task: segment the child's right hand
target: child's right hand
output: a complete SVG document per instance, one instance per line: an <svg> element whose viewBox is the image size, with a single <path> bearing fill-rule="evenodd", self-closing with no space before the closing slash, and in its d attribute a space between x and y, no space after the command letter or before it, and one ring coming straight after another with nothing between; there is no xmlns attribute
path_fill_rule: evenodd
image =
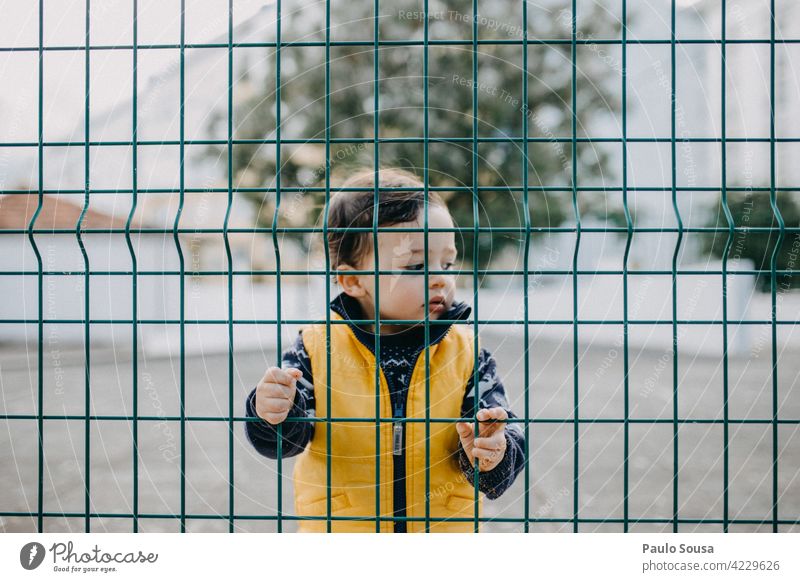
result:
<svg viewBox="0 0 800 582"><path fill-rule="evenodd" d="M276 367L270 367L258 385L256 391L255 406L258 416L273 425L278 425L286 419L293 405L296 391L296 380L302 376L300 369L292 368L283 369Z"/></svg>

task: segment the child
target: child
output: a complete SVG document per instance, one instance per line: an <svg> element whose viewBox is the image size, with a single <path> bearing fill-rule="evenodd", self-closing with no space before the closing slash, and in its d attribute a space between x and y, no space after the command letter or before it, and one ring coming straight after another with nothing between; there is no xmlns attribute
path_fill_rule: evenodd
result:
<svg viewBox="0 0 800 582"><path fill-rule="evenodd" d="M282 355L282 368L270 367L246 401L246 415L264 420L245 422L247 438L262 455L277 458L277 425L283 423L282 457L299 456L293 473L296 515L317 517L299 521L299 531L326 531L328 467L330 463L330 515L362 519L331 520L331 530L375 532L376 493L380 494L380 532L425 532L426 498L429 502L430 531L474 531L474 502L473 470L475 458L479 463L479 489L492 500L509 488L524 465L524 436L519 424L502 422L512 416L492 355L480 348L478 364L479 411L474 410L473 355L473 326L441 323L437 320L467 320L472 308L454 299L456 277L446 273L456 264L455 232L428 232L428 299L425 303L424 275L380 275L376 291L374 274L351 274L346 271L374 270L373 232L330 232L327 243L332 267L343 272L335 277L343 292L331 301L330 380L330 418L365 419L345 422L283 421L288 417L327 417L328 401L325 323L302 328L293 346ZM330 200L328 228L373 227L374 170L364 170L349 178L342 188L365 188L370 190L337 192ZM423 272L424 232L380 232L377 238L380 271ZM379 227L424 228L424 191L379 190L378 221ZM429 418L478 418L480 435L474 439L474 422L430 422L427 452L425 423L402 420L426 418L424 310L429 312L430 375ZM416 175L397 169L381 169L378 188L423 188ZM453 221L442 198L429 191L428 228L453 228ZM376 303L380 304L380 389L375 388L375 325L355 324L352 320L374 320ZM376 398L380 398L380 417L399 420L380 424L380 486L376 487ZM391 324L383 320L421 320L417 323ZM329 458L326 431L331 430ZM426 462L430 469L426 490Z"/></svg>

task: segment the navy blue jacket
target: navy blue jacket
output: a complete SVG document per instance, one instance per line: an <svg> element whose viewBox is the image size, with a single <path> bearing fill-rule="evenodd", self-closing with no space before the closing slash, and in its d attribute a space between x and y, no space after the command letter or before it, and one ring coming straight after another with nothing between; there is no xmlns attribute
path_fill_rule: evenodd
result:
<svg viewBox="0 0 800 582"><path fill-rule="evenodd" d="M411 375L418 357L424 357L424 327L419 327L390 335L380 335L381 352L380 363L388 383L393 410L400 406L404 411ZM490 499L497 498L510 487L523 467L525 460L525 444L524 433L518 423L508 423L505 432L507 446L505 456L493 470L479 473L479 488ZM315 409L311 363L300 332L291 347L282 353L282 368L293 367L299 369L312 388L307 388L298 382L294 404L288 417L313 417ZM497 373L495 360L486 349L481 348L478 357L479 408L503 407L511 419L516 417L509 408L504 387ZM256 389L252 389L246 400L246 415L259 420L244 422L247 437L259 453L269 458L277 458L277 428L257 416L254 403ZM313 437L316 422L284 421L283 426L282 457L290 457L301 453ZM405 517L405 452L394 457L394 516ZM349 322L355 319L371 319L364 315L357 301L344 292L331 301L330 308ZM470 376L465 392L461 413L462 418L475 417L473 376ZM462 302L457 302L440 318L447 320L467 320L472 308ZM430 345L434 345L444 337L452 324L431 320L429 331ZM374 354L375 335L350 322L349 325L356 337ZM474 469L459 442L458 461L466 479L472 482ZM406 524L402 520L395 523L395 531L404 533Z"/></svg>

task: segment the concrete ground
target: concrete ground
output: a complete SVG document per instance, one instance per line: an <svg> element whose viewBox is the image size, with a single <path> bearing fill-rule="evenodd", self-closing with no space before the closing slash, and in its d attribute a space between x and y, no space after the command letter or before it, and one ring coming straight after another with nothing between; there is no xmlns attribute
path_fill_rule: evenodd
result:
<svg viewBox="0 0 800 582"><path fill-rule="evenodd" d="M622 524L599 522L624 517L624 424L616 421L624 418L624 351L620 345L579 345L578 381L580 418L611 421L579 424L578 517L598 520L580 524L580 531L622 531ZM531 419L530 432L528 515L535 519L573 518L574 484L574 365L571 327L565 327L563 341L539 339L531 326L528 395ZM673 508L673 367L671 351L638 349L629 350L629 416L633 419L662 419L670 423L634 422L629 424L628 513L630 519L671 519ZM678 430L678 498L680 519L723 519L723 424L685 423ZM771 520L773 437L771 423L735 422L728 426L728 506L730 519ZM227 422L192 421L185 424L187 514L226 515L229 503L228 465L229 435ZM133 505L132 423L110 420L90 423L90 480L92 511L102 513L130 513ZM138 500L140 513L172 514L180 511L180 423L159 420L139 423L140 450ZM47 420L44 431L44 511L84 513L85 421ZM0 512L37 511L38 456L36 420L0 420ZM242 423L236 422L233 438L235 514L274 515L278 504L276 462L259 456L245 439ZM728 365L729 420L772 420L771 353L769 343L746 358L731 358ZM680 418L722 420L724 367L721 358L680 354L678 361ZM85 410L84 356L81 349L44 345L44 414L83 415ZM129 353L93 347L90 367L92 415L131 414L133 371ZM185 360L186 416L225 416L229 412L228 355L216 353ZM0 381L2 414L34 414L37 409L37 354L0 345ZM164 358L146 361L139 359L139 415L159 417L179 415L180 360ZM777 432L779 519L800 520L800 424L779 424ZM524 415L524 358L521 334L482 333L482 345L494 352L514 411ZM784 352L778 359L778 418L800 419L800 353ZM241 417L245 396L275 358L275 353L238 352L234 355L233 412ZM488 517L525 517L524 473L500 499L484 503ZM84 518L45 518L44 531L84 531ZM36 531L35 517L1 517L0 532ZM91 519L92 531L133 531L131 518ZM188 519L187 531L228 531L225 519ZM140 519L140 531L179 531L177 519ZM292 459L283 463L283 512L293 511L291 479ZM236 520L236 531L276 531L275 520ZM572 531L572 523L532 522L531 531ZM631 532L671 531L671 524L631 523ZM680 531L721 532L721 524L680 524ZM485 531L523 531L520 523L487 523ZM771 531L771 524L730 525L730 531ZM800 531L800 526L782 525L779 531ZM287 520L283 529L293 532L295 524ZM591 335L581 328L581 338Z"/></svg>

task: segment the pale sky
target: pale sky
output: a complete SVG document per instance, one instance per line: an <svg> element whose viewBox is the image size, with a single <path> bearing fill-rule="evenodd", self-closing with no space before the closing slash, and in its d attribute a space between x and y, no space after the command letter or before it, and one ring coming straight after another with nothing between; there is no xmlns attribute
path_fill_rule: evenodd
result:
<svg viewBox="0 0 800 582"><path fill-rule="evenodd" d="M37 121L38 54L34 51L23 53L0 52L0 135L3 141L35 141ZM84 95L84 54L80 51L47 52L45 59L44 118L45 140L66 139L81 121ZM92 110L104 110L130 98L132 73L130 52L122 51L98 51L92 53ZM85 0L46 0L44 18L45 46L79 46L85 44ZM132 45L132 0L95 0L91 4L91 45ZM38 43L38 22L39 2L35 0L0 0L0 47L36 47ZM179 43L180 31L180 0L139 0L139 44ZM207 42L226 33L228 0L186 0L186 43ZM148 79L169 67L176 58L175 51L144 51L139 54L139 88L146 88ZM264 6L274 4L274 0L234 0L234 27L249 18ZM655 20L665 20L671 0L653 0L636 7L652 12ZM701 0L676 0L679 7L692 7ZM308 2L299 0L284 8L296 10ZM615 13L619 0L609 0L609 11ZM544 6L553 0L538 0ZM536 6L538 1L532 0L530 6ZM638 32L631 29L632 38Z"/></svg>
<svg viewBox="0 0 800 582"><path fill-rule="evenodd" d="M0 57L0 132L3 141L35 141L37 128L38 54L34 51L21 53L1 52ZM45 140L63 139L74 129L77 114L82 118L85 60L83 51L53 51L45 55L44 120ZM132 86L132 59L130 51L92 51L91 106L92 110L103 110L131 98ZM132 0L96 0L91 4L91 45L132 45ZM46 46L77 46L85 43L85 0L48 0L45 5L44 26ZM138 44L178 43L180 38L180 0L139 0ZM0 47L38 47L38 2L26 0L0 0ZM228 32L228 0L186 0L186 43L207 42ZM139 52L139 89L145 88L149 78L166 69L177 58L174 50ZM234 27L266 5L274 4L273 0L234 0Z"/></svg>

